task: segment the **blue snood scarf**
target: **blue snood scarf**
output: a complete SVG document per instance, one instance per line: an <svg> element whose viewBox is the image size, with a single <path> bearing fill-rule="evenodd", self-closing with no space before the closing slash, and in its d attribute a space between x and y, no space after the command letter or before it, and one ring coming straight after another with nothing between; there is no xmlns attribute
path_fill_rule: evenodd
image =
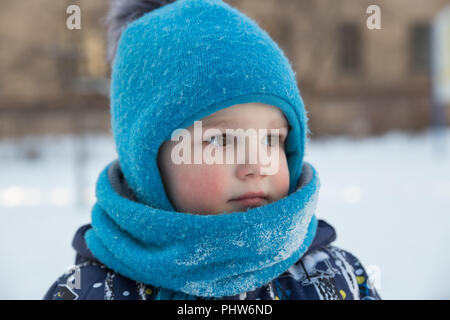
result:
<svg viewBox="0 0 450 320"><path fill-rule="evenodd" d="M314 237L318 223L314 215L319 187L318 175L311 165L303 162L305 142L308 131L306 113L293 70L283 52L264 30L243 14L220 0L180 0L149 12L126 26L121 35L112 69L111 82L111 123L120 163L115 169L110 165L101 173L97 183L97 202L92 211L92 228L85 235L88 248L105 265L132 279L163 288L160 298L175 298L162 293L177 292L190 296L219 297L238 294L262 286L285 271L305 253ZM157 163L158 150L163 142L170 139L175 130L186 127L217 111L234 105L254 102L263 103L281 108L291 127L285 146L290 176L289 195L275 202L245 211L212 215L199 215L175 211L167 196ZM125 197L112 186L111 177L122 175L133 197Z"/></svg>
<svg viewBox="0 0 450 320"><path fill-rule="evenodd" d="M92 229L87 231L85 237L87 244L93 255L110 268L129 278L165 289L159 293L179 292L194 296L213 297L230 296L253 290L269 282L284 272L306 252L316 233L317 220L314 214L318 197L319 185L318 175L311 165L305 162L298 188L295 192L284 198L270 204L245 211L212 215L202 215L162 210L133 201L131 196L126 196L127 185L120 176L121 172L115 161L103 171L98 179L96 192L98 200L92 211ZM187 295L175 295L185 300Z"/></svg>

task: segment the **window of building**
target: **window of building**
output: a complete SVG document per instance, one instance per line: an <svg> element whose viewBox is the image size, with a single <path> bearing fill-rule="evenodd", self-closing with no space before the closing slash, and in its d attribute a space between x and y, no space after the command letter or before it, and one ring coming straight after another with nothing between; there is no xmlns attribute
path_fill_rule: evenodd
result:
<svg viewBox="0 0 450 320"><path fill-rule="evenodd" d="M415 72L426 73L429 71L430 59L429 46L430 48L429 40L430 42L430 28L428 24L424 23L419 23L411 26L410 37L410 59L411 69Z"/></svg>
<svg viewBox="0 0 450 320"><path fill-rule="evenodd" d="M339 61L341 69L347 72L356 72L361 70L361 36L357 24L351 23L345 23L340 26L338 39L339 41L339 50L340 54Z"/></svg>

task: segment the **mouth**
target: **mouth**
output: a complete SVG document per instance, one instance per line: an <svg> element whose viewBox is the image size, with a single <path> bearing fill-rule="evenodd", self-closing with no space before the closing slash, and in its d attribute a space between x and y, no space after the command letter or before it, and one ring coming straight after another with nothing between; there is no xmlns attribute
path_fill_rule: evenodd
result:
<svg viewBox="0 0 450 320"><path fill-rule="evenodd" d="M266 203L267 203L267 195L263 192L249 192L245 194L236 198L231 199L230 201L233 202L246 206L260 206Z"/></svg>

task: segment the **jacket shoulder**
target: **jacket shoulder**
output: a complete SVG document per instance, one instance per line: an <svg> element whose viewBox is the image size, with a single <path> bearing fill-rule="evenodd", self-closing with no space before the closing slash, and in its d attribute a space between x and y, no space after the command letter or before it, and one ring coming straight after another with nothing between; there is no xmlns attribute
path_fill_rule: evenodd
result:
<svg viewBox="0 0 450 320"><path fill-rule="evenodd" d="M358 286L359 294L359 299L364 300L382 300L376 288L379 283L376 283L380 280L376 277L380 276L378 266L369 266L370 268L369 273L358 258L350 252L339 247L330 245L328 250L334 254L333 258L338 259L344 263L348 263L352 270L356 280Z"/></svg>
<svg viewBox="0 0 450 320"><path fill-rule="evenodd" d="M371 299L380 299L376 290L372 288L371 283L364 268L359 260L353 255L347 251L333 245L328 244L310 251L306 254L274 281L275 286L281 288L278 290L280 299L311 300L348 300Z"/></svg>
<svg viewBox="0 0 450 320"><path fill-rule="evenodd" d="M339 247L331 244L320 249L319 252L326 255L329 263L334 269L336 273L335 281L341 289L347 296L352 295L354 299L367 300L376 300L381 299L375 287L374 279L370 277L366 269L358 258L350 252ZM340 294L344 296L345 294Z"/></svg>
<svg viewBox="0 0 450 320"><path fill-rule="evenodd" d="M70 268L54 282L45 295L43 300L150 300L154 299L155 289L151 286L129 279L108 268L103 264L92 261L85 261L85 262L75 265Z"/></svg>

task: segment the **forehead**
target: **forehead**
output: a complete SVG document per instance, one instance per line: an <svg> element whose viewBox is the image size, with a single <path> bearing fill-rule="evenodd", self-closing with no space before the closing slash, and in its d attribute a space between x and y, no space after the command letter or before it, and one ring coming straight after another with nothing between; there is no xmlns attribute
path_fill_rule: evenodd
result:
<svg viewBox="0 0 450 320"><path fill-rule="evenodd" d="M201 118L203 126L227 126L232 127L252 123L263 126L288 126L288 123L282 111L277 107L260 103L247 103L232 106L221 110L202 119Z"/></svg>

